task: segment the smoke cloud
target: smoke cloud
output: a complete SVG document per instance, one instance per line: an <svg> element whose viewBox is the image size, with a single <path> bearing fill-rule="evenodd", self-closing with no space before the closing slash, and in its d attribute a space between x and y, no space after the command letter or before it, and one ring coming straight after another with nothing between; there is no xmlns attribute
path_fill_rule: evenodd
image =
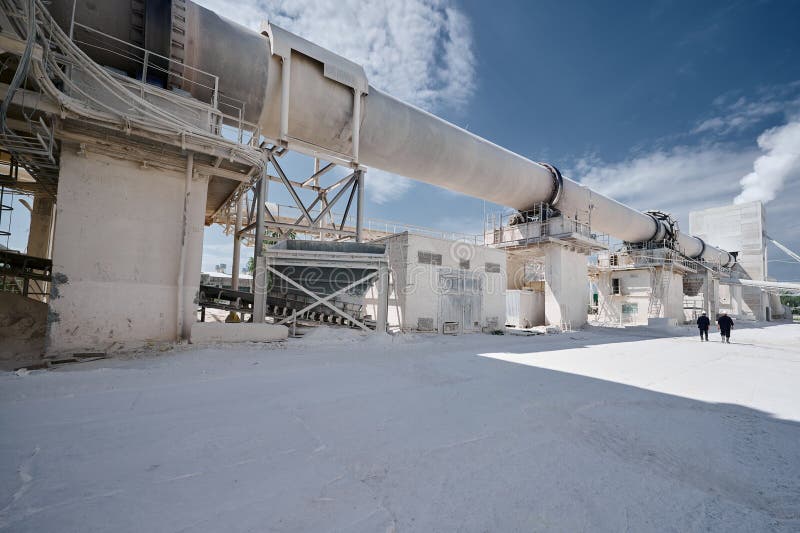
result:
<svg viewBox="0 0 800 533"><path fill-rule="evenodd" d="M775 198L788 180L800 176L800 120L794 120L784 125L767 130L758 137L758 146L764 153L755 160L752 171L740 180L742 191L733 201L738 204L753 201L769 202Z"/></svg>

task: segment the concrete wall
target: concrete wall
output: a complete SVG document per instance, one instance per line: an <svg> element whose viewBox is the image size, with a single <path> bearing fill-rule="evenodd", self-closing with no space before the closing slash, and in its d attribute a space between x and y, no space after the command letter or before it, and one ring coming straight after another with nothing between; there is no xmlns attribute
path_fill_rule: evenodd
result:
<svg viewBox="0 0 800 533"><path fill-rule="evenodd" d="M602 324L615 325L648 325L654 273L648 268L624 270L606 271L600 273L597 280L598 298L598 312L597 321ZM682 323L685 319L683 305L683 291L682 278L679 273L665 274L672 276L661 306L656 318L670 318ZM615 278L620 280L620 294L612 294L612 282Z"/></svg>
<svg viewBox="0 0 800 533"><path fill-rule="evenodd" d="M443 293L439 285L441 275L460 275L479 280L481 286L478 325L464 324L466 330L490 328L502 328L505 322L506 256L504 251L465 243L403 233L380 241L388 244L389 264L391 273L388 322L391 327L398 327L405 331L415 331L429 319L434 331L440 331L442 324L442 305ZM441 256L441 266L420 262L420 253ZM486 263L499 266L499 272L487 272ZM469 268L462 268L461 261L469 261ZM368 306L368 312L374 316L375 310Z"/></svg>
<svg viewBox="0 0 800 533"><path fill-rule="evenodd" d="M589 300L588 291L588 271L586 255L568 249L556 244L544 245L545 261L545 320L548 325L564 325L574 328L579 328L586 323Z"/></svg>
<svg viewBox="0 0 800 533"><path fill-rule="evenodd" d="M176 340L178 320L178 284L183 230L185 173L144 167L140 163L110 158L86 152L79 156L77 146L64 143L62 150L53 256L53 283L47 346L48 354L82 351L112 351L148 343ZM203 207L189 205L188 213L200 216L191 220L185 237L193 250L185 256L185 292L196 294L201 266L197 248L202 254L203 213L205 202L205 177L192 181L191 202Z"/></svg>
<svg viewBox="0 0 800 533"><path fill-rule="evenodd" d="M506 297L506 325L525 328L535 326L545 325L545 315L544 292L525 290L516 290L508 289Z"/></svg>

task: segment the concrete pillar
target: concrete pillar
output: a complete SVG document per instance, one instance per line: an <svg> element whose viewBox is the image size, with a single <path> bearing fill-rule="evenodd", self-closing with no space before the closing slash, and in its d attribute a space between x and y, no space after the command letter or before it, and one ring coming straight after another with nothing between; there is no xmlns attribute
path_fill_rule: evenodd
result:
<svg viewBox="0 0 800 533"><path fill-rule="evenodd" d="M586 256L557 244L548 244L544 246L545 258L545 318L548 325L568 325L572 328L579 328L587 322L588 295L587 285L588 281L588 270Z"/></svg>
<svg viewBox="0 0 800 533"><path fill-rule="evenodd" d="M204 209L207 187L205 178L192 180L187 208L188 231L184 234L185 172L146 167L140 162L117 159L78 150L76 145L64 142L61 153L58 197L53 254L53 278L48 326L47 354L54 355L82 352L109 352L161 342L174 342L177 338L180 253L185 236L184 289L180 292L192 305L186 305L185 323L189 328L193 322L194 302L198 289L201 263Z"/></svg>
<svg viewBox="0 0 800 533"><path fill-rule="evenodd" d="M187 199L185 246L185 261L183 266L182 313L182 321L181 338L190 340L192 326L197 320L197 309L202 263L203 244L205 221L205 213L208 185L208 176L193 174Z"/></svg>
<svg viewBox="0 0 800 533"><path fill-rule="evenodd" d="M34 199L30 222L30 228L27 247L27 254L35 257L44 258L50 258L50 253L54 207L54 200L48 196L38 195Z"/></svg>
<svg viewBox="0 0 800 533"><path fill-rule="evenodd" d="M730 296L730 300L731 314L732 314L738 317L742 316L743 311L742 285L729 285Z"/></svg>
<svg viewBox="0 0 800 533"><path fill-rule="evenodd" d="M378 269L377 286L377 292L376 333L386 333L387 329L389 292L389 272L388 265L383 265Z"/></svg>
<svg viewBox="0 0 800 533"><path fill-rule="evenodd" d="M265 205L268 198L268 186L269 180L265 174L258 183L254 256L253 291L254 296L253 311L252 319L254 323L261 323L265 322L267 283L267 277L265 263L263 255L265 232Z"/></svg>
<svg viewBox="0 0 800 533"><path fill-rule="evenodd" d="M703 309L707 312L708 316L715 319L719 312L719 282L715 279L710 271L706 271L705 280L703 290L703 296L704 300L703 305Z"/></svg>

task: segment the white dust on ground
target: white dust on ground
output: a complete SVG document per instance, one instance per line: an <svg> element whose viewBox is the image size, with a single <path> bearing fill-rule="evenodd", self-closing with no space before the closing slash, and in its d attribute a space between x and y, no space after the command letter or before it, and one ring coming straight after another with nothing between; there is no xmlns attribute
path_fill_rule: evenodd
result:
<svg viewBox="0 0 800 533"><path fill-rule="evenodd" d="M101 361L22 375L0 374L0 531L537 531L798 531L800 524L800 325L774 325L733 330L733 344L701 343L689 327L670 337L643 329L586 331L529 337L480 335L373 337L342 329L320 329L282 344L184 349L165 354Z"/></svg>

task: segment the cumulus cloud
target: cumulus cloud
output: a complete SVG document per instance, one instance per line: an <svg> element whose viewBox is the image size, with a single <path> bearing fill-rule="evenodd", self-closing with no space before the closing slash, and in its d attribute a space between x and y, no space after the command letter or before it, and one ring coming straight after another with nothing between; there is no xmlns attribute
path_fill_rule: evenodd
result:
<svg viewBox="0 0 800 533"><path fill-rule="evenodd" d="M257 30L262 20L267 20L364 66L371 84L399 98L429 110L450 108L456 110L467 103L474 90L475 60L472 48L472 29L468 18L447 0L340 0L333 2L326 0L199 0L199 3L236 22Z"/></svg>
<svg viewBox="0 0 800 533"><path fill-rule="evenodd" d="M753 97L737 96L729 94L719 96L713 101L712 116L702 120L693 128L692 133L699 134L710 134L721 136L745 131L763 124L768 118L784 115L791 115L800 110L800 81L785 84L763 87Z"/></svg>
<svg viewBox="0 0 800 533"><path fill-rule="evenodd" d="M635 156L619 162L608 163L595 156L588 156L578 161L571 173L584 184L599 192L638 209L658 209L669 212L679 219L687 220L690 211L716 205L725 205L739 190L738 176L747 171L758 154L756 150L735 150L724 145L715 144L703 146L678 146L668 150L657 150Z"/></svg>
<svg viewBox="0 0 800 533"><path fill-rule="evenodd" d="M263 20L267 20L364 66L370 84L403 100L430 111L448 110L459 111L467 104L475 89L475 63L471 25L467 16L448 0L336 0L196 0L201 4L234 21L257 30ZM371 168L367 175L367 194L371 200L380 204L402 197L414 184L408 179Z"/></svg>
<svg viewBox="0 0 800 533"><path fill-rule="evenodd" d="M800 121L792 121L782 126L773 128L766 131L759 136L757 142L760 148L764 153L756 159L753 165L753 171L744 176L740 181L742 188L741 193L735 198L734 203L741 203L753 201L769 202L773 200L781 190L788 179L797 179L800 175Z"/></svg>
<svg viewBox="0 0 800 533"><path fill-rule="evenodd" d="M370 200L378 204L383 204L403 196L413 185L411 180L377 169L369 169L366 174L365 183L365 192Z"/></svg>
<svg viewBox="0 0 800 533"><path fill-rule="evenodd" d="M700 133L697 145L682 145L667 149L660 148L638 152L622 161L608 162L593 154L580 158L571 169L572 176L601 193L639 209L658 209L669 212L680 221L681 227L688 231L688 215L691 211L736 203L760 201L766 204L767 226L769 234L794 250L800 249L800 224L797 220L797 204L800 193L800 117L793 112L797 104L797 90L799 83L765 89L755 100L721 97L714 102L715 107L730 112L708 119L705 126L695 128L694 133ZM775 264L770 265L771 275L784 280L798 279L797 264ZM760 123L769 117L774 122L779 115L788 117L783 125L766 129ZM753 137L747 138L754 129Z"/></svg>

